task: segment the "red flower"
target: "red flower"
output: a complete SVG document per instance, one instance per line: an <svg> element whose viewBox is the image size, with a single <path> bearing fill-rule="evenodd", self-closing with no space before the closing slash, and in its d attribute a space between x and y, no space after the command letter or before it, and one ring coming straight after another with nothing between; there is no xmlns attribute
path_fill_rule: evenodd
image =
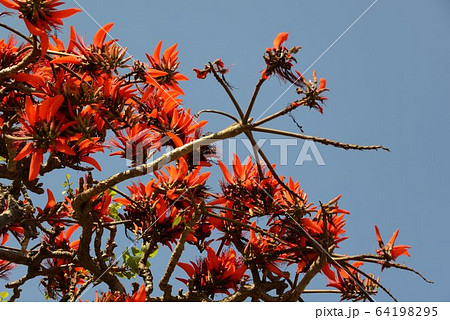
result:
<svg viewBox="0 0 450 320"><path fill-rule="evenodd" d="M298 88L297 89L297 93L303 95L303 98L292 103L292 105L298 106L301 105L316 109L321 113L323 113L323 108L319 105L324 103L328 99L322 95L323 93L330 90L326 86L326 81L324 78L320 78L318 83L318 81L315 70L313 70L313 81L307 81L303 78L299 72L297 72L301 79L304 85Z"/></svg>
<svg viewBox="0 0 450 320"><path fill-rule="evenodd" d="M302 218L301 222L311 235L321 242L328 238L329 243L326 244L329 246L335 244L338 248L337 244L348 238L340 236L345 233L344 227L346 223L345 218L344 220L345 215L350 213L349 211L341 209L336 203L340 196L339 196L320 208L313 219L309 218Z"/></svg>
<svg viewBox="0 0 450 320"><path fill-rule="evenodd" d="M22 115L20 121L23 127L21 132L22 136L30 137L33 141L27 143L17 155L14 160L18 161L31 154L31 160L29 172L29 181L33 180L37 178L43 159L43 154L47 151L55 152L56 151L69 155L75 155L75 153L67 144L67 139L61 135L65 130L74 124L74 122L68 122L61 124L65 118L57 119L56 115L64 100L62 95L46 98L41 104L36 106L32 103L31 98L27 96L25 102L25 111Z"/></svg>
<svg viewBox="0 0 450 320"><path fill-rule="evenodd" d="M92 45L86 45L81 37L77 35L73 27L71 27L70 41L66 52L74 54L77 56L63 56L56 58L51 62L54 64L58 64L67 63L75 65L80 70L88 73L95 78L102 76L106 78L114 72L117 74L117 68L127 67L126 62L131 59L131 56L125 57L127 48L123 48L117 44L117 40L110 40L105 42L108 33L114 25L113 23L108 23L99 29L94 36Z"/></svg>
<svg viewBox="0 0 450 320"><path fill-rule="evenodd" d="M221 293L230 294L229 289L236 291L241 281L249 278L244 274L247 268L242 259L236 257L236 253L232 248L218 255L216 253L211 247L206 248L207 253L207 257L199 260L195 263L191 261L191 264L179 262L178 266L182 268L190 278L186 279L176 278L180 281L184 283L189 287L194 289L199 292L205 293L209 296L214 296L214 294Z"/></svg>
<svg viewBox="0 0 450 320"><path fill-rule="evenodd" d="M185 224L190 220L195 209L189 198L187 198L188 190L192 193L198 205L206 197L204 185L210 174L209 172L200 174L201 167L199 165L195 170L188 172L187 161L180 157L177 167L171 165L166 167L167 173L163 171L155 172L158 181L152 180L145 185L141 183L132 185L127 187L131 193L131 197L115 199L114 201L124 205L125 215L125 219L131 219L134 223L125 226L129 229L133 231L137 234L156 237L154 240L170 247L172 243L176 242L184 229ZM187 241L195 241L193 234L189 234Z"/></svg>
<svg viewBox="0 0 450 320"><path fill-rule="evenodd" d="M212 67L216 73L222 76L222 80L230 87L231 87L227 82L224 77L225 74L229 72L229 68L225 68L225 64L224 63L221 59L217 59L212 63ZM210 63L209 65L208 63L202 70L196 69L198 68L193 68L193 71L197 73L196 74L197 78L201 79L205 79L206 78L208 74L212 72Z"/></svg>
<svg viewBox="0 0 450 320"><path fill-rule="evenodd" d="M330 268L329 264L327 263L323 266L322 271L329 280L327 286L337 288L341 293L341 300L351 300L355 301L364 300L367 298L365 294L353 279L349 275L347 272L337 267L337 277L335 274ZM356 270L352 269L351 270L352 275L363 285L365 290L370 294L376 294L378 286L369 278L361 280L359 274ZM354 268L358 268L365 263L357 261L353 263ZM372 277L371 273L368 275Z"/></svg>
<svg viewBox="0 0 450 320"><path fill-rule="evenodd" d="M298 215L300 212L302 216L306 214L311 213L316 211L317 207L312 204L308 202L308 196L300 186L300 182L294 182L290 176L289 181L286 183L289 188L294 193L298 195L298 197L294 197L291 192L284 188L280 188L280 192L274 194L274 197L277 203L278 207L277 213L283 214Z"/></svg>
<svg viewBox="0 0 450 320"><path fill-rule="evenodd" d="M270 172L263 172L263 176L261 177L256 164L252 162L250 156L246 164L242 164L237 155L233 154L233 175L231 175L225 165L219 161L219 165L226 181L220 185L224 196L212 202L212 204L225 204L225 207L237 209L251 216L256 215L262 215L270 213L274 202L272 196L276 194L279 188L278 183L273 177Z"/></svg>
<svg viewBox="0 0 450 320"><path fill-rule="evenodd" d="M404 245L399 245L395 246L395 242L399 232L399 228L395 231L387 244L384 244L382 239L377 225L375 225L376 236L380 249L376 250L378 254L384 256L388 260L396 260L396 258L402 255L410 256L408 250L412 246Z"/></svg>
<svg viewBox="0 0 450 320"><path fill-rule="evenodd" d="M263 70L261 75L262 79L268 79L270 75L274 74L278 76L281 80L287 81L297 86L303 86L303 83L299 77L292 72L292 68L296 62L296 60L293 56L293 54L296 54L301 47L294 47L289 50L282 45L288 39L288 33L279 33L273 42L273 48L267 48L264 57L267 67Z"/></svg>
<svg viewBox="0 0 450 320"><path fill-rule="evenodd" d="M79 240L71 241L70 239L73 234L79 227L79 225L73 225L69 227L68 227L66 231L65 232L61 232L55 239L55 248L59 249L70 250L78 250ZM44 240L48 242L48 239Z"/></svg>
<svg viewBox="0 0 450 320"><path fill-rule="evenodd" d="M145 302L146 298L146 292L145 287L143 284L139 287L141 288L137 291L130 297L127 296L126 301L127 302Z"/></svg>
<svg viewBox="0 0 450 320"><path fill-rule="evenodd" d="M110 206L112 198L112 197L108 192L104 192L100 197L100 195L92 199L91 201L94 205L93 210L92 208L92 213L95 217L97 219L103 222L111 222L115 220L110 216Z"/></svg>
<svg viewBox="0 0 450 320"><path fill-rule="evenodd" d="M69 17L74 14L81 11L81 9L75 8L57 11L57 7L65 3L58 0L0 0L0 3L11 9L18 10L28 29L34 36L38 36L41 41L42 55L44 55L49 45L49 40L47 33L53 29L58 29L63 23L61 19Z"/></svg>
<svg viewBox="0 0 450 320"><path fill-rule="evenodd" d="M146 162L148 158L150 148L155 148L156 149L161 146L155 143L161 139L161 138L159 133L153 133L151 129L145 123L139 123L122 131L118 131L116 135L116 139L111 142L112 145L120 149L120 151L116 151L110 154L110 156L120 155L122 158L126 158L132 161L132 166L140 165Z"/></svg>
<svg viewBox="0 0 450 320"><path fill-rule="evenodd" d="M178 85L178 81L185 81L189 79L177 71L179 65L178 58L177 43L166 49L162 57L160 57L160 53L162 45L162 41L160 41L156 47L152 56L146 54L151 66L146 72L145 79L149 85L158 88L172 89L184 95L183 90ZM147 96L151 88L148 88L143 97Z"/></svg>
<svg viewBox="0 0 450 320"><path fill-rule="evenodd" d="M223 162L219 161L219 165L222 171L225 181L221 183L222 194L218 195L216 199L210 202L211 205L220 205L224 208L220 213L221 216L237 220L242 223L247 223L250 218L256 216L272 215L281 210L274 200L280 188L279 184L274 178L269 171L263 173L262 178L256 165L250 157L247 162L243 165L236 154L233 158L233 170L232 175ZM240 238L245 228L216 218L211 218L211 223L219 230L225 234L222 238L227 245L232 238Z"/></svg>
<svg viewBox="0 0 450 320"><path fill-rule="evenodd" d="M94 138L83 140L78 144L75 147L77 156L79 157L79 162L84 162L90 164L96 168L97 170L102 171L101 167L100 166L96 160L90 156L88 155L98 152L103 152L104 147L103 147L101 143L99 143L100 137L95 137L97 138Z"/></svg>

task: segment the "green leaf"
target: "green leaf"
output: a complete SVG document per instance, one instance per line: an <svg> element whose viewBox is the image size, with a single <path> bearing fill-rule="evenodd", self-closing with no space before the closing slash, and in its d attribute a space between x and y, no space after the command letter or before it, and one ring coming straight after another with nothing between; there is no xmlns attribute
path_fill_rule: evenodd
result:
<svg viewBox="0 0 450 320"><path fill-rule="evenodd" d="M6 162L6 158L5 158L1 156L0 157L0 162Z"/></svg>
<svg viewBox="0 0 450 320"><path fill-rule="evenodd" d="M142 253L138 248L134 247L132 247L131 250L134 256L138 256L143 254Z"/></svg>
<svg viewBox="0 0 450 320"><path fill-rule="evenodd" d="M172 224L172 228L173 228L178 225L181 221L182 219L181 215L178 215L174 220Z"/></svg>
<svg viewBox="0 0 450 320"><path fill-rule="evenodd" d="M5 291L4 292L0 292L0 302L5 300L9 295L9 293Z"/></svg>
<svg viewBox="0 0 450 320"><path fill-rule="evenodd" d="M156 248L155 251L152 252L149 256L149 258L153 258L157 255L159 248Z"/></svg>
<svg viewBox="0 0 450 320"><path fill-rule="evenodd" d="M128 250L127 250L123 253L123 258L125 262L129 257L131 257Z"/></svg>
<svg viewBox="0 0 450 320"><path fill-rule="evenodd" d="M136 275L139 271L138 264L139 259L137 259L133 257L131 257L131 258L127 260L127 264L128 264L132 272L136 273Z"/></svg>
<svg viewBox="0 0 450 320"><path fill-rule="evenodd" d="M107 191L111 197L113 197L118 193L116 191L109 189L107 190L109 191ZM112 187L115 188L116 188L116 186Z"/></svg>
<svg viewBox="0 0 450 320"><path fill-rule="evenodd" d="M119 208L120 210L121 204L119 203L112 203L114 204L110 204L109 209L111 218L112 218L116 221L121 221L121 219L118 213Z"/></svg>
<svg viewBox="0 0 450 320"><path fill-rule="evenodd" d="M66 174L66 180L63 182L62 186L63 186L65 190L63 191L62 192L63 196L65 194L72 195L74 191L72 188L73 184L70 180L71 176L70 174Z"/></svg>

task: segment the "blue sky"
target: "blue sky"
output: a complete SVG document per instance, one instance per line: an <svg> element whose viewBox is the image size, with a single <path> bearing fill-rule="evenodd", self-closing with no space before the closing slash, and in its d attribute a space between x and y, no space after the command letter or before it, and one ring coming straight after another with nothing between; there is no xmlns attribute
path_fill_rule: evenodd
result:
<svg viewBox="0 0 450 320"><path fill-rule="evenodd" d="M237 99L246 105L264 64L261 56L278 32L289 32L288 47L298 45L303 47L298 56L298 70L304 71L329 48L305 75L310 78L312 69L327 80L330 91L323 116L314 110L303 109L293 113L306 133L357 144L383 144L393 151L348 151L317 145L326 165L318 166L313 160L300 166L293 165L303 142L289 148L289 165L279 167L280 172L299 180L312 201L327 201L342 192L341 206L352 213L348 220L347 231L350 238L340 252L354 253L373 252L376 248L374 224L378 224L384 237L388 239L396 228L400 227L398 243L412 245L411 258L399 260L420 271L436 283L429 285L411 273L394 270L367 269L378 274L385 285L402 301L450 301L450 277L445 273L449 258L450 240L448 236L449 214L447 205L450 175L447 165L450 112L448 108L450 71L450 43L447 38L450 31L450 2L443 0L426 1L406 0L390 1L380 0L343 35L345 31L374 1L244 1L131 1L125 6L123 1L111 0L83 1L79 2L90 15L102 25L116 22L110 34L136 58L145 59L144 52L151 52L159 40L163 40L165 48L177 41L180 51L181 71L192 79L181 86L186 92L185 105L195 111L210 107L231 112L233 108L221 88L212 79L198 80L192 72L193 67L201 68L208 61L222 58L226 65L233 65L228 79L234 87ZM280 97L288 86L275 79L263 87L254 109L254 118L258 117L277 99L271 110L278 110L297 97L292 89ZM86 13L82 12L64 21L76 26L77 32L89 40L99 27ZM25 300L41 300L36 281L29 284L22 295ZM209 132L225 127L228 121L207 114ZM286 117L270 126L295 131L295 125ZM267 153L274 163L280 158L276 147L267 146ZM101 176L117 172L119 166L110 161ZM57 175L45 180L52 186L59 187L62 179ZM307 296L308 300L337 300L335 296ZM163 251L153 262L158 275L158 263L168 256ZM77 7L75 2L66 0L67 7ZM8 18L8 22L16 26L21 25L14 19ZM384 301L388 298L380 292L377 300Z"/></svg>

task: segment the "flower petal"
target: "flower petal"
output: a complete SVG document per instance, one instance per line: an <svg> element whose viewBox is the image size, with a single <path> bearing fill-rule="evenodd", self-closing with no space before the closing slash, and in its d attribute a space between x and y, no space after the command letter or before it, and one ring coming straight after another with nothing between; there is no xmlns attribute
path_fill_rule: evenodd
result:
<svg viewBox="0 0 450 320"><path fill-rule="evenodd" d="M29 181L31 181L37 178L43 159L43 150L41 149L39 149L32 155L31 160L29 172Z"/></svg>
<svg viewBox="0 0 450 320"><path fill-rule="evenodd" d="M286 32L282 32L281 34L280 32L274 40L273 43L273 47L278 48L288 39L288 33Z"/></svg>
<svg viewBox="0 0 450 320"><path fill-rule="evenodd" d="M98 30L93 39L93 44L98 47L102 47L107 34L111 29L113 27L114 23L109 23L105 25Z"/></svg>

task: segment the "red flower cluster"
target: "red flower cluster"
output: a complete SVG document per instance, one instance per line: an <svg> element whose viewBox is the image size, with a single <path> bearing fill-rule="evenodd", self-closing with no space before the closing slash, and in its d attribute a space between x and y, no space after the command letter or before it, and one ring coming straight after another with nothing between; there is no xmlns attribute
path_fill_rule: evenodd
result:
<svg viewBox="0 0 450 320"><path fill-rule="evenodd" d="M0 0L0 3L9 8L19 11L20 15L19 15L24 21L29 31L35 36L39 37L41 41L42 55L46 52L49 45L49 40L47 34L50 31L63 25L62 19L69 17L74 14L81 11L81 9L75 8L63 10L59 10L56 8L64 3L58 0Z"/></svg>
<svg viewBox="0 0 450 320"><path fill-rule="evenodd" d="M302 47L294 47L289 50L282 45L288 40L288 33L282 33L278 34L273 43L273 48L267 48L264 57L267 66L262 72L261 76L264 81L274 74L281 79L289 82L297 87L297 93L304 97L292 103L292 107L296 107L302 105L317 109L322 113L324 109L319 105L327 99L321 95L321 94L327 91L325 78L321 78L318 83L315 71L313 71L313 81L307 81L299 71L293 72L294 63L298 61L293 57Z"/></svg>
<svg viewBox="0 0 450 320"><path fill-rule="evenodd" d="M34 142L28 142L17 155L13 161L18 161L32 154L29 173L29 180L33 180L37 178L43 159L44 152L60 152L69 155L75 155L75 153L68 145L68 138L64 136L65 131L76 122L67 122L63 125L65 119L63 115L57 116L58 111L65 99L61 94L55 97L48 97L39 105L34 105L30 98L26 96L25 107L25 112L21 115L22 130L17 132L18 136L23 137L28 137Z"/></svg>
<svg viewBox="0 0 450 320"><path fill-rule="evenodd" d="M167 174L162 170L156 173L157 180L151 180L145 185L141 183L128 186L131 196L128 198L122 198L113 200L124 205L125 214L123 219L130 219L134 223L125 225L128 229L145 238L150 237L156 242L169 246L177 241L187 222L191 219L197 205L206 197L205 192L205 183L211 173L208 172L200 174L201 167L199 166L189 174L187 161L180 157L178 167L170 165L166 168ZM187 240L196 240L192 233ZM191 199L195 199L196 203L192 203Z"/></svg>
<svg viewBox="0 0 450 320"><path fill-rule="evenodd" d="M221 205L220 215L223 219L213 217L209 221L224 235L219 239L227 245L231 243L238 247L246 238L245 231L249 229L243 226L251 224L250 239L246 247L246 260L255 262L258 268L270 271L280 277L288 276L279 268L284 264L298 264L297 273L302 272L319 256L316 252L304 249L311 246L305 235L298 231L298 226L302 226L313 238L324 245L337 247L340 242L347 238L343 236L345 221L344 216L350 213L337 205L340 195L319 209L308 202L308 196L300 187L299 183L289 178L287 185L290 191L282 187L269 171L261 170L264 176L261 176L256 164L252 163L250 158L244 166L236 155L233 162L233 174L230 173L224 164L219 162L225 180L222 184L222 194L209 204L216 205ZM272 235L277 235L278 240L266 234L259 234L255 231L256 223L251 219L265 217L268 230ZM307 217L312 213L316 213L313 218ZM230 221L238 221L238 225Z"/></svg>
<svg viewBox="0 0 450 320"><path fill-rule="evenodd" d="M288 33L284 32L278 34L274 40L272 48L267 48L264 57L267 66L262 72L261 78L268 79L270 75L274 74L278 76L280 79L288 81L295 85L299 86L302 85L302 82L298 82L299 78L292 72L292 68L297 61L292 55L295 54L302 48L300 47L294 47L289 50L282 45L286 42L288 38Z"/></svg>
<svg viewBox="0 0 450 320"><path fill-rule="evenodd" d="M181 280L198 297L207 300L219 293L229 294L240 289L250 278L245 271L250 270L254 285L278 284L277 291L289 286L294 290L300 273L305 273L323 256L318 244L331 255L345 238L346 210L339 207L339 197L315 207L297 181L276 174L273 169L250 159L243 164L235 154L231 171L221 161L217 162L224 176L217 193L208 188L210 173L201 171L214 163L215 149L210 146L201 146L198 158L186 145L203 137L202 131L207 121L199 121L183 103L180 82L188 80L179 70L177 43L162 51L162 42L158 43L146 63L136 61L130 66L130 56L109 33L114 25L109 23L100 28L89 44L71 28L68 44L50 33L63 25L63 19L79 11L75 9L59 10L59 0L0 0L1 4L18 11L32 35L21 45L13 38L0 41L0 153L2 177L15 182L0 193L12 193L27 219L8 224L0 230L0 246L4 246L13 235L27 251L27 260L42 256L38 267L44 278L42 283L49 298L73 299L87 282L100 280L95 276L100 270L105 276L102 280L114 291L97 295L97 301L150 301L151 274L146 273L143 257L150 258L158 246L177 246L168 272L172 272L176 262L189 276ZM273 75L294 85L300 98L280 113L286 113L302 105L321 111L327 89L325 78L317 79L315 71L309 82L294 68L299 47L285 48L288 33L280 33L264 54L265 66L245 116L236 101L232 99L242 119L241 130L257 130L247 121L261 84ZM129 195L112 186L137 175L137 169L128 170L101 182L95 181L93 173L102 169L95 156L110 149L110 155L129 159L136 166L146 163L152 155L164 147L179 148L169 156L174 163L154 172L155 177L145 183L136 181L127 187ZM42 195L45 191L38 176L57 170L67 168L86 173L76 187L66 180L64 201L57 201L52 191L47 188L47 203L43 209L33 206L28 190ZM370 279L360 280L357 270L350 275L338 268L336 275L326 264L322 271L330 280L330 285L341 291L343 299L365 299L360 282L370 291L377 289ZM132 253L121 266L113 263L116 230L124 227L127 235L143 241L142 249L132 248ZM409 246L395 245L398 229L385 245L376 226L379 248L373 261L389 266L390 261L408 253ZM231 97L231 87L223 76L230 71L219 58L201 69L194 69L198 78L205 79L211 72ZM124 293L117 277L134 277L138 274L147 282L131 295ZM189 264L178 261L184 245L193 245L207 256ZM86 264L81 253L89 251L90 241L94 242L95 256ZM14 264L0 259L0 277L4 277ZM0 198L0 215L10 209L8 197ZM41 231L45 236L29 251L27 242L36 238ZM84 241L70 239L81 225ZM295 280L291 280L286 268L296 267ZM160 284L166 298L170 293L162 280ZM105 229L110 238L102 242ZM218 250L211 248L217 240ZM41 52L37 51L39 39Z"/></svg>
<svg viewBox="0 0 450 320"><path fill-rule="evenodd" d="M33 89L33 98L29 96L23 97L11 96L3 101L6 110L19 107L24 99L24 107L19 113L20 127L10 129L7 133L15 137L17 150L15 161L23 160L25 165L29 166L29 180L35 180L42 171L42 166L49 167L75 167L84 162L101 171L101 167L92 155L99 152L103 152L108 128L115 132L117 140L112 142L112 146L121 150L111 154L126 157L130 144L139 145L145 155L132 154L135 165L137 157L143 164L147 159L149 150L168 145L178 147L201 136L201 129L207 121L196 122L189 109L180 108L181 100L177 97L182 92L177 82L188 79L177 71L178 67L176 45L169 47L160 58L161 42L157 46L152 57L148 56L151 66L143 70L127 66L126 48L121 48L115 40L106 41L106 36L114 24L107 24L98 31L94 37L92 45L86 45L72 27L69 45L65 47L61 40L53 36L55 45L49 44L50 49L59 53L50 61L43 57L30 67L30 72L22 72L11 76L15 82L30 85ZM0 52L3 51L2 60L5 65L16 63L23 54L18 55L19 47L15 47L15 41L11 40L7 43L1 43ZM135 76L135 84L127 82L124 77L117 76L119 69L130 68L130 77ZM0 121L8 121L14 114L5 112ZM53 1L40 1L43 6L60 4ZM53 11L45 9L51 16ZM46 154L50 156L44 164ZM207 163L204 157L202 165ZM10 1L3 1L11 6ZM47 27L54 24L43 24Z"/></svg>
<svg viewBox="0 0 450 320"><path fill-rule="evenodd" d="M361 289L348 273L342 269L337 268L337 275L331 270L329 265L325 264L322 271L329 280L327 286L337 288L341 293L341 300L349 300L358 301L367 299L366 295L363 293ZM363 286L366 291L374 295L377 292L378 286L372 279L374 278L372 274L368 274L370 278L366 278L362 281L359 274L355 269L352 269L351 273ZM364 264L363 262L354 262L352 266L356 269ZM379 278L375 280L378 282Z"/></svg>
<svg viewBox="0 0 450 320"><path fill-rule="evenodd" d="M26 51L23 49L27 46L24 44L22 44L18 47L16 46L18 42L14 36L9 36L7 40L3 39L0 40L0 68L3 69L12 65L15 65L21 61L26 55Z"/></svg>
<svg viewBox="0 0 450 320"><path fill-rule="evenodd" d="M193 68L193 70L196 74L197 78L201 79L205 79L209 73L213 72L213 71L222 76L222 80L223 79L224 75L229 72L229 68L225 68L225 64L224 63L221 59L217 59L211 64L207 64L202 70L196 69L198 68Z"/></svg>
<svg viewBox="0 0 450 320"><path fill-rule="evenodd" d="M185 279L177 278L195 291L212 297L216 294L221 293L230 294L230 289L236 291L240 283L249 277L244 274L247 268L242 258L237 258L236 253L232 248L218 255L211 247L206 248L207 253L207 257L199 260L197 263L191 261L191 264L183 263L178 263L179 266L186 272L190 279Z"/></svg>

